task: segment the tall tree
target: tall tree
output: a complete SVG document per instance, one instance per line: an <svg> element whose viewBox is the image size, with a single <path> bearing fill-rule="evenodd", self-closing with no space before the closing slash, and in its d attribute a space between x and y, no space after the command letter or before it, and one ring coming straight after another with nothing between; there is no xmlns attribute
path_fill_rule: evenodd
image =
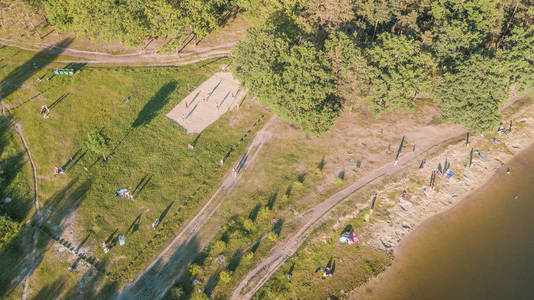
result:
<svg viewBox="0 0 534 300"><path fill-rule="evenodd" d="M434 99L441 105L444 119L453 121L458 124L463 124L473 133L480 133L489 131L495 129L498 125L502 118L499 109L506 100L507 82L502 65L493 59L479 55L473 55L466 63L458 67L456 72L446 74L439 80L438 87L435 92Z"/></svg>
<svg viewBox="0 0 534 300"><path fill-rule="evenodd" d="M379 26L385 24L392 22L394 15L398 14L400 8L398 0L356 0L355 3L356 9L356 13L359 17L361 21L367 24L367 28L372 40L378 35L379 31Z"/></svg>
<svg viewBox="0 0 534 300"><path fill-rule="evenodd" d="M329 62L325 54L321 51L317 51L311 43L306 42L292 48L289 53L282 53L281 60L284 66L281 75L283 90L273 101L273 108L281 115L285 117L288 121L299 124L305 132L309 133L313 136L317 136L325 133L332 127L339 114L340 108L339 104L333 95L335 91L334 79L332 75Z"/></svg>
<svg viewBox="0 0 534 300"><path fill-rule="evenodd" d="M490 36L489 31L492 26L494 26L497 18L497 0L438 0L432 2L430 13L432 18L427 29L432 33L434 43L433 50L439 59L441 63L447 66L452 66L469 57L469 55L483 48Z"/></svg>
<svg viewBox="0 0 534 300"><path fill-rule="evenodd" d="M317 36L318 40L322 41L330 34L340 29L344 25L350 22L354 19L354 5L352 0L310 0L303 12L300 16L298 21L302 28L308 33Z"/></svg>
<svg viewBox="0 0 534 300"><path fill-rule="evenodd" d="M344 104L355 105L362 108L364 104L364 99L368 92L369 88L369 67L359 48L354 43L345 33L338 32L331 35L325 43L325 51L329 58L336 86L336 91L335 93L338 98L342 99Z"/></svg>
<svg viewBox="0 0 534 300"><path fill-rule="evenodd" d="M499 50L499 54L504 60L512 81L513 82L518 84L520 88L525 89L534 88L534 27L530 26L531 27L516 26L511 35L505 39L503 49Z"/></svg>
<svg viewBox="0 0 534 300"><path fill-rule="evenodd" d="M371 66L371 88L370 92L371 102L371 108L377 113L385 111L395 111L401 109L412 109L415 105L415 99L418 94L429 92L432 85L431 77L432 73L435 68L435 63L431 55L422 51L420 42L408 39L403 36L396 36L388 33L384 33L379 37L376 45L367 52L368 61Z"/></svg>
<svg viewBox="0 0 534 300"><path fill-rule="evenodd" d="M248 31L244 39L236 44L232 51L231 58L232 71L238 80L248 88L261 100L270 98L273 94L277 94L280 88L280 73L283 66L280 58L282 53L289 51L289 44L284 38L280 37L271 31L254 28Z"/></svg>

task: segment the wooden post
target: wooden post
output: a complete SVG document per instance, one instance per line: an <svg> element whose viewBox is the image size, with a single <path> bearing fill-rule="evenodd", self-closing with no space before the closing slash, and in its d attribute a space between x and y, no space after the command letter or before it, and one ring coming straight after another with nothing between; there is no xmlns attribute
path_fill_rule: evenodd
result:
<svg viewBox="0 0 534 300"><path fill-rule="evenodd" d="M473 152L473 148L472 148L470 153L469 168L473 167L472 166Z"/></svg>
<svg viewBox="0 0 534 300"><path fill-rule="evenodd" d="M470 136L469 132L467 132L466 137L466 146L470 145L469 144L469 136Z"/></svg>
<svg viewBox="0 0 534 300"><path fill-rule="evenodd" d="M394 165L397 165L399 157L403 147L403 144L405 140L405 136L404 135L399 146L396 156Z"/></svg>

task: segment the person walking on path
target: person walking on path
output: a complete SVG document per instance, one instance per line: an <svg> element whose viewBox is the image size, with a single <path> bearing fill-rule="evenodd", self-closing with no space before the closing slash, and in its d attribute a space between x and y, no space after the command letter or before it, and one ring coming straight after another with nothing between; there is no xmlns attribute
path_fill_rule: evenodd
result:
<svg viewBox="0 0 534 300"><path fill-rule="evenodd" d="M158 226L160 221L159 222L159 218L155 218L157 219L152 224L153 229L156 230Z"/></svg>

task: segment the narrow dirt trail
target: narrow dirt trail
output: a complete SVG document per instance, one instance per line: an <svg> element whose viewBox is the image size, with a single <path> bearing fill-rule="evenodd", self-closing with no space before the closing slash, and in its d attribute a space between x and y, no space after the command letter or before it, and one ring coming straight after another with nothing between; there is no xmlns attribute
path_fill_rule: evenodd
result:
<svg viewBox="0 0 534 300"><path fill-rule="evenodd" d="M78 50L77 49L56 47L52 44L33 42L23 42L0 38L0 44L2 45L29 51L40 51L47 48L51 51L62 55L82 59L74 61L61 61L67 63L73 62L78 63L107 64L119 64L138 65L143 64L166 65L174 65L179 66L194 63L213 58L224 57L228 55L231 49L237 41L222 43L216 46L208 47L200 47L195 49L191 49L183 53L166 55L153 53L152 51L141 51L131 54L121 54L115 55L107 53Z"/></svg>
<svg viewBox="0 0 534 300"><path fill-rule="evenodd" d="M225 196L231 192L239 181L242 176L234 176L230 171L222 181L219 187L208 201L200 210L183 228L167 248L163 250L144 271L139 274L137 278L127 285L112 298L117 299L159 299L164 296L167 290L171 288L175 281L187 268L189 264L193 261L203 245L207 244L209 241L202 240L199 234L204 225L208 222L221 205L226 197ZM261 130L257 132L251 144L247 149L247 153L253 153L246 164L245 168L254 162L256 156L261 150L264 144L271 139L271 134L269 130L273 123L275 117L272 117L264 126Z"/></svg>
<svg viewBox="0 0 534 300"><path fill-rule="evenodd" d="M328 212L341 201L368 184L381 177L392 175L403 170L411 162L432 148L438 146L443 143L464 136L467 131L456 127L453 131L449 129L442 132L434 132L432 137L417 145L418 150L414 153L406 154L400 158L397 166L392 163L383 166L368 174L351 185L330 197L316 206L303 213L303 224L298 231L290 235L276 245L271 251L270 255L264 259L242 279L233 292L231 299L239 300L244 299L250 299L277 270L285 261L293 255L306 239L310 233L313 226Z"/></svg>
<svg viewBox="0 0 534 300"><path fill-rule="evenodd" d="M12 123L15 131L19 137L22 143L29 160L32 169L32 173L34 190L34 207L36 211L36 218L39 219L40 217L40 206L38 201L37 180L37 174L36 167L34 162L30 151L25 139L23 135L21 126L17 123ZM27 254L28 258L26 265L31 266L35 265L34 261L36 256L35 250L37 245L37 229L34 229L32 236L32 245L29 250ZM21 296L21 300L26 300L27 296L27 290L28 284L29 274L27 274L24 279L22 292ZM31 227L29 233L27 234L31 233Z"/></svg>

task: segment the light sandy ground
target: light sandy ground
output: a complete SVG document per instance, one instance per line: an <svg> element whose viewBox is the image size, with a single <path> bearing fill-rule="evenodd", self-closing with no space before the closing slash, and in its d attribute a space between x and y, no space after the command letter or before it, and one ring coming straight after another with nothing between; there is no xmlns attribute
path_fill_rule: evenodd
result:
<svg viewBox="0 0 534 300"><path fill-rule="evenodd" d="M166 116L185 129L187 133L201 133L204 129L217 120L226 112L231 109L236 108L246 95L246 91L241 89L238 81L234 79L230 72L218 72L204 82L170 111Z"/></svg>
<svg viewBox="0 0 534 300"><path fill-rule="evenodd" d="M387 217L376 217L367 227L362 235L362 241L366 244L375 248L392 253L405 241L407 236L415 230L427 219L453 208L474 191L485 184L491 176L498 172L504 172L508 161L521 151L533 144L534 137L534 105L514 115L514 123L522 127L518 129L514 129L511 134L498 136L498 140L503 142L499 145L492 145L483 154L489 159L485 163L481 158L474 156L472 168L463 167L463 162L467 160L471 146L478 147L489 142L487 137L477 137L469 148L462 143L448 146L443 152L428 161L429 166L424 173L425 177L437 166L438 162L443 162L445 158L453 161L452 168L456 173L450 180L440 177L436 190L425 194L418 190L409 201L381 197L380 201L387 206L392 206ZM382 193L401 188L407 185L407 180L403 179L385 186ZM367 284L353 291L350 295L351 299L365 298ZM367 283L371 286L380 282L381 275Z"/></svg>
<svg viewBox="0 0 534 300"><path fill-rule="evenodd" d="M451 167L455 174L450 180L443 177L438 178L437 189L423 193L420 187L409 201L394 199L382 196L380 200L384 205L393 207L389 211L387 218L380 218L368 226L366 233L367 244L375 248L393 253L404 237L430 216L435 215L452 207L458 203L479 186L481 186L497 171L503 172L502 165L534 141L534 106L527 113L514 120L515 124L521 124L521 129L514 130L511 134L498 136L501 145L491 145L489 149L481 152L488 158L487 162L474 155L472 168L468 168L463 165L469 157L471 147L478 148L490 142L488 137L474 137L472 145L466 147L464 143L448 146L441 154L427 161L427 167L421 171L416 171L399 181L386 186L385 191L401 190L407 186L410 177L420 177L428 179L439 163L443 163L446 159L451 162Z"/></svg>

